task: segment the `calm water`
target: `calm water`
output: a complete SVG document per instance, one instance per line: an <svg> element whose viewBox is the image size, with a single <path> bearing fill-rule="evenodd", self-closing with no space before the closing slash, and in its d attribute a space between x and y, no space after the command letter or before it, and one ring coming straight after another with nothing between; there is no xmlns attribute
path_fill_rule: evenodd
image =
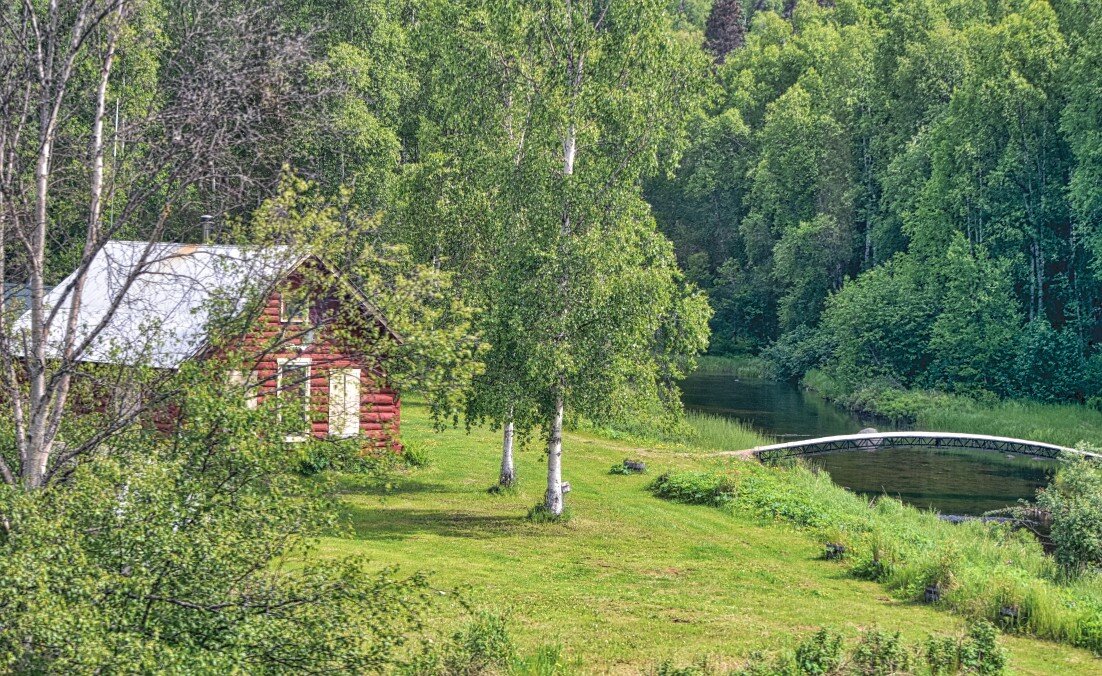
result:
<svg viewBox="0 0 1102 676"><path fill-rule="evenodd" d="M982 453L952 452L917 449L883 448L874 452L858 451L816 456L810 460L828 471L836 483L868 495L891 494L910 504L948 514L976 515L1016 503L1019 498L1032 498L1036 490L1047 483L1052 465L1024 458ZM856 433L867 426L882 431L897 429L882 420L864 419L788 383L728 376L697 374L682 382L683 400L688 409L737 418L780 441Z"/></svg>

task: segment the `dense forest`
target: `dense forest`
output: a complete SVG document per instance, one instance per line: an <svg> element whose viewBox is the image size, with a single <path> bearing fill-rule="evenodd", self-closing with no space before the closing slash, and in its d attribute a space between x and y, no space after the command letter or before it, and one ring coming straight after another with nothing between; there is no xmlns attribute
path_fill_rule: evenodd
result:
<svg viewBox="0 0 1102 676"><path fill-rule="evenodd" d="M714 88L677 173L649 183L648 197L689 278L707 290L714 309L712 351L719 353L764 353L789 378L819 367L849 386L876 379L898 386L1082 402L1102 394L1102 135L1102 23L1095 3L1076 0L858 0L788 2L717 0L709 15L683 6L684 21L702 26L714 64Z"/></svg>

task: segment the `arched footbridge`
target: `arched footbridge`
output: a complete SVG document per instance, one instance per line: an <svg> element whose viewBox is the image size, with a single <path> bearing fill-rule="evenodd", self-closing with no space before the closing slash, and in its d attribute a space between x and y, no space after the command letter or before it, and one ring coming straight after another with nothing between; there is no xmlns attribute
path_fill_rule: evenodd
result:
<svg viewBox="0 0 1102 676"><path fill-rule="evenodd" d="M825 437L756 447L738 455L751 455L763 461L772 461L833 452L860 450L871 451L881 447L915 447L941 449L968 449L1055 459L1071 457L1083 457L1095 460L1102 460L1102 455L1041 442L997 436L940 432L912 431L883 433L872 431L857 434Z"/></svg>

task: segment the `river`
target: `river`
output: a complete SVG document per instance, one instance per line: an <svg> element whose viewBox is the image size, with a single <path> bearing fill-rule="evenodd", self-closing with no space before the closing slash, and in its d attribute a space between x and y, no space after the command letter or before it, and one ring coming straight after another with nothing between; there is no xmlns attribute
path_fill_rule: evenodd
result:
<svg viewBox="0 0 1102 676"><path fill-rule="evenodd" d="M1014 504L1021 498L1032 498L1037 488L1044 486L1050 478L1053 464L1025 458L977 452L960 452L923 449L881 448L874 452L858 451L813 456L810 461L826 470L836 483L866 495L891 495L916 506L935 510L944 514L975 515ZM882 420L865 419L797 386L787 383L726 375L694 374L682 383L683 400L687 409L740 419L763 433L783 442L806 438L855 433L866 427L874 427L881 431L899 429Z"/></svg>

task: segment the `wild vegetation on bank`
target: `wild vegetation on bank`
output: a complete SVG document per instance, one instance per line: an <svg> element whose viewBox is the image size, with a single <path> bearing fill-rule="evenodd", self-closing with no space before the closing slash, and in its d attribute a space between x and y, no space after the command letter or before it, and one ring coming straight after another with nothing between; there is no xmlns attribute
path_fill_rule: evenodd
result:
<svg viewBox="0 0 1102 676"><path fill-rule="evenodd" d="M826 474L801 467L771 467L731 460L721 466L695 471L676 471L658 476L648 487L655 495L669 500L711 506L790 524L813 535L821 544L838 548L824 555L835 558L855 577L880 582L899 598L918 603L926 602L973 619L1000 622L1004 629L1102 651L1102 581L1093 564L1060 567L1030 532L1003 525L976 521L952 524L886 496L871 501L835 485ZM1097 537L1097 530L1080 523L1078 535L1089 541ZM1065 471L1098 475L1095 468L1071 466ZM1080 512L1069 519L1097 518L1098 514ZM1077 500L1093 501L1091 495L1082 492ZM1076 547L1071 541L1057 546ZM1097 481L1087 482L1093 489Z"/></svg>
<svg viewBox="0 0 1102 676"><path fill-rule="evenodd" d="M813 370L802 379L801 384L848 408L877 415L893 421L912 424L921 429L995 435L1042 441L1072 448L1102 446L1102 411L1096 408L1072 403L1045 403L1023 399L1001 399L992 395L981 397L947 393L935 390L904 389L882 382L871 382L855 388L847 387L823 371Z"/></svg>

